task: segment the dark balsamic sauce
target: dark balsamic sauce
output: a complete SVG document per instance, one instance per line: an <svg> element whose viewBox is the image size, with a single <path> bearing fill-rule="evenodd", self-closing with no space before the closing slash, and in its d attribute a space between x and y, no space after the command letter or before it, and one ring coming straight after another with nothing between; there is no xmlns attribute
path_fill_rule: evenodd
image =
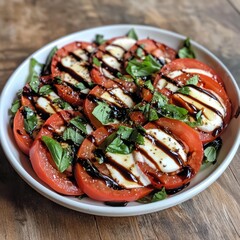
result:
<svg viewBox="0 0 240 240"><path fill-rule="evenodd" d="M105 201L104 204L108 206L117 207L124 207L129 203L127 202L117 202Z"/></svg>
<svg viewBox="0 0 240 240"><path fill-rule="evenodd" d="M171 195L175 194L179 192L188 186L189 186L190 183L188 183L180 187L173 189L166 189L166 193L169 195Z"/></svg>

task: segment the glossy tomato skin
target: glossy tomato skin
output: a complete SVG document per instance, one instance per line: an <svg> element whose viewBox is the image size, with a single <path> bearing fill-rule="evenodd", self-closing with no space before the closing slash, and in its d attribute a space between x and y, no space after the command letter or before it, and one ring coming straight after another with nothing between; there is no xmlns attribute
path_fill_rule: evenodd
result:
<svg viewBox="0 0 240 240"><path fill-rule="evenodd" d="M77 196L83 194L82 190L78 187L76 183L68 178L68 174L64 172L60 173L57 169L55 164L51 157L49 152L44 144L41 139L43 135L44 136L52 137L55 131L57 131L73 118L79 115L79 113L71 111L61 111L49 117L42 127L36 138L33 143L29 153L32 166L35 172L40 179L48 185L54 190L59 193L65 195Z"/></svg>
<svg viewBox="0 0 240 240"><path fill-rule="evenodd" d="M227 126L230 121L231 117L232 108L230 100L223 86L221 78L216 74L214 70L213 70L205 64L197 60L193 59L176 59L162 68L160 73L155 77L154 83L154 87L160 92L168 97L171 104L172 103L177 102L176 97L171 91L166 88L162 88L161 90L157 87L158 83L162 76L166 76L170 73L174 71L183 69L190 68L198 69L206 71L213 75L213 77L206 76L202 74L196 73L198 74L190 73L192 74L186 73L175 77L171 79L172 83L179 87L183 87L187 82L190 78L197 75L199 79L197 86L204 90L206 90L213 94L215 94L220 97L224 106L226 110L226 113L223 119L223 125L221 129L220 129L216 135L214 132L204 132L199 130L200 136L203 143L211 142L212 141L221 135L223 131ZM184 102L181 106L184 107Z"/></svg>
<svg viewBox="0 0 240 240"><path fill-rule="evenodd" d="M153 186L160 188L164 187L169 190L174 189L180 188L190 182L193 177L197 174L200 169L202 163L203 155L203 148L202 143L199 136L199 133L184 123L180 121L172 119L165 118L161 118L153 123L149 123L144 126L145 129L150 129L158 127L163 128L171 132L174 137L179 140L184 144L185 148L188 153L187 164L184 166L191 169L191 175L187 176L176 173L177 174L172 174L164 173L152 168L145 163L139 163L139 165L145 174L149 176Z"/></svg>
<svg viewBox="0 0 240 240"><path fill-rule="evenodd" d="M87 159L90 160L93 158L93 152L96 148L96 146L100 145L105 139L108 136L117 129L118 125L110 125L112 126L107 128L102 126L92 133L90 138L85 139L80 147L77 155L79 159L75 166L75 174L76 180L78 184L84 192L86 194L91 198L100 201L123 202L134 201L139 199L145 196L150 193L154 189L146 187L129 189L116 190L112 188L107 186L104 181L98 178L94 178L90 176L80 162ZM107 169L104 163L100 164L94 161L94 165L98 168L101 173L108 175L108 169ZM92 138L95 141L91 141Z"/></svg>

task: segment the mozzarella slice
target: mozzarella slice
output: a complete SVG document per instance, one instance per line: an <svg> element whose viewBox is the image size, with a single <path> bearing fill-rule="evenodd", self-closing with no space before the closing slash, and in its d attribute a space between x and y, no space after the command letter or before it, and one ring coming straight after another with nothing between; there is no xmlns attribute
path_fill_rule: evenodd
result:
<svg viewBox="0 0 240 240"><path fill-rule="evenodd" d="M121 100L122 103L129 108L133 107L135 104L132 99L132 98L127 95L128 94L123 93L123 90L120 88L115 88L110 91L110 92L114 94L117 98Z"/></svg>
<svg viewBox="0 0 240 240"><path fill-rule="evenodd" d="M162 90L160 89L166 88L172 92L176 92L179 88L175 85L173 83L169 82L165 79L164 80L163 78L159 80L156 87L158 88L156 89Z"/></svg>
<svg viewBox="0 0 240 240"><path fill-rule="evenodd" d="M107 51L113 56L119 60L122 59L123 56L125 51L120 47L111 45L108 45L106 48Z"/></svg>
<svg viewBox="0 0 240 240"><path fill-rule="evenodd" d="M115 77L108 71L104 68L101 68L101 72L102 72L104 76L110 79L115 79Z"/></svg>
<svg viewBox="0 0 240 240"><path fill-rule="evenodd" d="M86 53L83 49L78 49L74 51L73 50L73 54L80 58L80 59L84 61L88 61L88 55Z"/></svg>
<svg viewBox="0 0 240 240"><path fill-rule="evenodd" d="M43 109L43 111L44 111L50 114L54 114L56 112L54 108L52 106L50 101L43 97L39 97L36 102L37 107L39 107Z"/></svg>
<svg viewBox="0 0 240 240"><path fill-rule="evenodd" d="M167 74L167 77L171 78L172 79L173 79L183 74L184 73L180 70L177 70L173 71Z"/></svg>
<svg viewBox="0 0 240 240"><path fill-rule="evenodd" d="M123 168L127 170L125 171L131 174L135 177L136 181L130 179L126 179L119 169L116 167L114 167L114 164L108 163L106 165L110 173L112 178L120 185L128 189L141 187L149 185L150 183L149 179L147 177L141 170L136 163L133 154L127 154L125 155L121 154L117 154L106 152L106 156L111 158L111 161L113 161L119 165Z"/></svg>
<svg viewBox="0 0 240 240"><path fill-rule="evenodd" d="M118 70L119 72L121 68L121 64L117 61L117 59L110 55L106 54L104 54L102 58L102 61L107 65L112 68Z"/></svg>
<svg viewBox="0 0 240 240"><path fill-rule="evenodd" d="M154 144L154 142L145 137L144 140L144 145L139 145L140 152L142 150L148 154L147 158L150 157L148 160L149 161L153 164L164 173L169 173L174 172L180 169L182 167L178 165L174 159L160 148ZM181 158L182 160L186 162L187 160L187 155L184 150L183 146L171 136L159 129L149 129L145 131L150 135L152 136L157 140L166 146L172 151L177 153Z"/></svg>
<svg viewBox="0 0 240 240"><path fill-rule="evenodd" d="M123 38L119 38L113 41L112 44L116 45L121 47L127 51L136 43L136 40L133 39L128 37L121 37Z"/></svg>
<svg viewBox="0 0 240 240"><path fill-rule="evenodd" d="M214 76L209 72L201 69L191 68L185 68L187 69L182 69L183 72L190 73L195 73L204 75L210 77L211 78Z"/></svg>

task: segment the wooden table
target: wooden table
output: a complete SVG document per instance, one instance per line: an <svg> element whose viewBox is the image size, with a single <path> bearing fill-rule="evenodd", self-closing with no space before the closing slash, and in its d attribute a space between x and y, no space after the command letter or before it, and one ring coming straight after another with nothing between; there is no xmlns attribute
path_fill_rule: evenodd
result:
<svg viewBox="0 0 240 240"><path fill-rule="evenodd" d="M240 83L240 46L240 0L204 0L200 1L182 0L176 1L138 0L68 0L64 1L32 0L0 0L0 89L2 89L5 83L16 67L30 54L50 41L67 34L87 28L110 24L122 23L145 24L159 27L186 35L208 48L222 60ZM19 239L100 239L104 240L111 239L206 239L240 239L240 155L239 151L226 171L212 186L194 198L182 204L160 212L134 217L115 218L101 217L84 214L67 209L52 202L43 197L27 185L14 171L8 162L0 147L0 239L14 240Z"/></svg>

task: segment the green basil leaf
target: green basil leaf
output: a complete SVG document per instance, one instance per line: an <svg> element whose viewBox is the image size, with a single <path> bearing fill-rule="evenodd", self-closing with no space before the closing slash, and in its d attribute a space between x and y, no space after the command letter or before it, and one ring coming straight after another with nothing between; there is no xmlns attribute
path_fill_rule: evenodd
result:
<svg viewBox="0 0 240 240"><path fill-rule="evenodd" d="M39 94L42 95L47 95L51 92L53 91L51 85L43 85L39 90Z"/></svg>
<svg viewBox="0 0 240 240"><path fill-rule="evenodd" d="M116 77L122 80L124 80L129 82L133 82L134 81L132 77L129 75L124 75L119 72L118 72L116 76L118 76Z"/></svg>
<svg viewBox="0 0 240 240"><path fill-rule="evenodd" d="M108 106L109 105L103 102L98 102L98 104L94 109L92 113L102 124L107 124L114 121L113 120L111 117L111 108Z"/></svg>
<svg viewBox="0 0 240 240"><path fill-rule="evenodd" d="M144 51L141 47L138 47L136 51L136 55L140 58L144 57L145 56Z"/></svg>
<svg viewBox="0 0 240 240"><path fill-rule="evenodd" d="M183 46L178 52L179 59L180 58L196 58L196 56L194 52L190 42L190 38L188 38L184 41Z"/></svg>
<svg viewBox="0 0 240 240"><path fill-rule="evenodd" d="M100 45L106 42L106 40L104 40L104 36L100 34L97 34L95 37L95 41L94 42L98 45Z"/></svg>
<svg viewBox="0 0 240 240"><path fill-rule="evenodd" d="M61 76L55 76L54 78L54 82L55 81L59 84L63 83L62 82Z"/></svg>
<svg viewBox="0 0 240 240"><path fill-rule="evenodd" d="M160 70L162 66L161 65L152 55L148 55L141 61L137 59L133 59L129 61L126 69L127 73L128 73L133 77L139 77L148 76Z"/></svg>
<svg viewBox="0 0 240 240"><path fill-rule="evenodd" d="M56 52L57 52L58 48L55 46L50 52L46 60L46 63L45 63L41 73L43 75L47 75L51 74L51 65L52 59Z"/></svg>
<svg viewBox="0 0 240 240"><path fill-rule="evenodd" d="M86 134L87 134L86 125L86 120L82 118L79 116L76 117L70 120L70 123L80 130L81 131Z"/></svg>
<svg viewBox="0 0 240 240"><path fill-rule="evenodd" d="M21 104L20 100L19 99L15 100L12 104L11 109L10 109L13 114L15 115L19 108L20 108Z"/></svg>
<svg viewBox="0 0 240 240"><path fill-rule="evenodd" d="M204 161L202 162L207 163L215 163L216 161L217 155L219 151L221 148L222 144L222 140L219 138L216 139L211 142L204 145Z"/></svg>
<svg viewBox="0 0 240 240"><path fill-rule="evenodd" d="M150 91L154 91L154 86L152 85L151 80L147 80L144 84Z"/></svg>
<svg viewBox="0 0 240 240"><path fill-rule="evenodd" d="M168 98L162 94L158 92L155 91L153 95L153 97L151 101L152 104L156 104L157 106L157 108L159 108L165 105L166 103L167 105L168 99Z"/></svg>
<svg viewBox="0 0 240 240"><path fill-rule="evenodd" d="M128 127L124 126L120 126L118 129L117 133L120 137L121 139L125 139L125 140L129 139L131 134L132 134L133 130L133 128Z"/></svg>
<svg viewBox="0 0 240 240"><path fill-rule="evenodd" d="M137 143L135 144L143 145L144 143L144 138L141 133L140 133L138 128L133 128L133 130L130 136L129 135L129 139L128 141L133 143L133 144Z"/></svg>
<svg viewBox="0 0 240 240"><path fill-rule="evenodd" d="M160 114L161 114L166 117L175 119L180 120L185 120L187 116L188 112L185 108L183 108L176 106L172 104L167 104L163 106L160 110Z"/></svg>
<svg viewBox="0 0 240 240"><path fill-rule="evenodd" d="M133 149L132 148L130 144L130 146L126 145L120 137L119 135L118 137L117 137L107 146L106 151L108 152L120 154L129 154L131 153Z"/></svg>
<svg viewBox="0 0 240 240"><path fill-rule="evenodd" d="M87 87L81 82L80 82L76 84L75 87L81 90L87 89Z"/></svg>
<svg viewBox="0 0 240 240"><path fill-rule="evenodd" d="M34 71L32 74L29 84L32 90L36 93L38 93L39 86L40 84L39 75Z"/></svg>
<svg viewBox="0 0 240 240"><path fill-rule="evenodd" d="M166 194L165 188L162 188L160 191L155 193L152 198L152 202L154 202L162 200L166 198L167 196L167 192Z"/></svg>
<svg viewBox="0 0 240 240"><path fill-rule="evenodd" d="M98 58L94 57L93 58L93 64L97 66L98 67L102 66L101 65L101 63Z"/></svg>
<svg viewBox="0 0 240 240"><path fill-rule="evenodd" d="M185 86L177 90L178 93L181 93L185 95L189 95L190 93L190 88L187 86Z"/></svg>
<svg viewBox="0 0 240 240"><path fill-rule="evenodd" d="M148 119L150 121L155 121L159 119L159 118L158 114L156 110L152 108L150 108Z"/></svg>
<svg viewBox="0 0 240 240"><path fill-rule="evenodd" d="M43 64L39 63L36 59L32 58L30 59L29 72L28 81L31 88L35 93L38 93L39 83L40 85L39 77Z"/></svg>
<svg viewBox="0 0 240 240"><path fill-rule="evenodd" d="M52 138L47 136L42 136L42 140L46 145L56 165L60 172L64 172L70 165L73 159L73 153L70 147L64 148L62 148L61 144Z"/></svg>
<svg viewBox="0 0 240 240"><path fill-rule="evenodd" d="M138 39L138 37L134 29L132 27L132 30L131 28L127 34L128 37L133 39L137 41Z"/></svg>
<svg viewBox="0 0 240 240"><path fill-rule="evenodd" d="M191 85L189 84L196 85L197 85L199 80L199 76L197 75L196 75L192 77L188 80L187 79L186 85Z"/></svg>
<svg viewBox="0 0 240 240"><path fill-rule="evenodd" d="M66 102L60 98L57 98L52 101L52 102L58 105L61 109L68 110L72 110L72 107Z"/></svg>
<svg viewBox="0 0 240 240"><path fill-rule="evenodd" d="M37 115L32 109L28 107L24 107L23 111L24 121L24 127L27 133L29 133L31 135L36 127L37 127L38 122Z"/></svg>
<svg viewBox="0 0 240 240"><path fill-rule="evenodd" d="M83 142L84 138L78 131L79 130L75 130L71 128L66 128L63 133L63 140L68 141L66 140L71 140L74 144L79 145Z"/></svg>

